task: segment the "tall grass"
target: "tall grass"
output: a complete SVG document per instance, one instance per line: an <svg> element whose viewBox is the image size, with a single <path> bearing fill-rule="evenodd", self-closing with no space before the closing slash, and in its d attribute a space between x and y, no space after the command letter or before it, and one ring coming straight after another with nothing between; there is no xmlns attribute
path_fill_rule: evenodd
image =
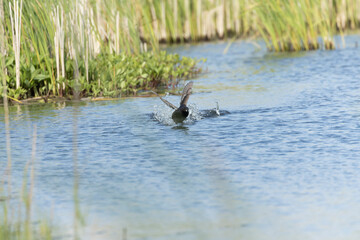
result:
<svg viewBox="0 0 360 240"><path fill-rule="evenodd" d="M319 49L320 45L318 41L319 36L323 41L323 48L328 49L334 48L333 37L333 33L335 29L335 22L330 20L329 14L330 12L327 5L322 5L322 0L309 0L289 1L285 0L283 1L270 1L256 8L257 15L259 16L259 23L263 23L264 27L260 32L266 42L269 49L277 51L293 51Z"/></svg>
<svg viewBox="0 0 360 240"><path fill-rule="evenodd" d="M3 24L5 32L3 42L7 51L5 55L5 62L7 82L1 84L8 87L8 96L12 99L18 99L35 96L42 96L46 102L49 95L55 95L62 96L70 94L78 98L85 95L96 96L99 91L101 96L107 92L118 92L124 94L134 93L139 89L146 87L154 78L149 74L138 85L130 84L130 75L124 75L121 81L128 81L124 83L114 84L110 87L102 75L112 75L115 81L115 69L106 68L107 73L99 71L98 65L102 66L112 62L112 58L116 55L127 59L132 66L130 58L124 56L138 56L146 54L149 49L154 56L159 55L158 42L155 35L150 17L144 9L143 2L138 0L130 1L116 1L62 0L49 2L44 0L28 0L23 2L23 7L18 7L15 12L8 1L3 2L4 10L4 20ZM172 62L170 68L182 68L183 61ZM161 60L161 58L150 58L145 56L141 59L149 61ZM15 13L18 18L11 17ZM99 64L99 59L105 62Z"/></svg>
<svg viewBox="0 0 360 240"><path fill-rule="evenodd" d="M244 36L261 34L266 39L271 39L272 42L278 42L285 38L296 39L294 48L299 49L297 45L301 42L302 49L311 49L311 48L307 34L315 40L310 39L316 47L317 37L326 38L332 37L332 35L336 30L349 28L353 29L358 27L360 18L359 12L360 8L360 0L302 0L298 1L282 0L201 0L197 1L185 0L162 0L158 1L150 0L140 0L143 4L144 15L151 19L156 39L161 42L174 42L208 40L233 36L239 37ZM304 28L307 28L308 33L304 34ZM281 48L276 47L274 43L273 48L280 50ZM293 31L288 34L287 30ZM273 41L274 36L278 38Z"/></svg>
<svg viewBox="0 0 360 240"><path fill-rule="evenodd" d="M22 3L17 0L2 0L0 4L3 9L2 20L3 51L9 98L19 98L33 96L65 95L70 92L80 96L84 89L83 82L89 85L95 80L102 87L104 82L91 72L98 56L102 54L117 55L140 55L148 50L157 54L160 42L169 43L208 40L231 37L260 36L264 39L269 49L275 51L287 51L310 50L320 48L330 49L334 48L333 36L335 32L359 27L360 14L360 0L300 0L296 1L286 0L136 0L129 1L123 0L104 1L98 0L52 0L27 0Z"/></svg>

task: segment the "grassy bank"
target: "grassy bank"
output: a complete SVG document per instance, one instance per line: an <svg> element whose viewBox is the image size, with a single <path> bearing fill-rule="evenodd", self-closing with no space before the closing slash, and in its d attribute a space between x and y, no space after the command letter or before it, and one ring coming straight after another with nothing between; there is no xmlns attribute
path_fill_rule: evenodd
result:
<svg viewBox="0 0 360 240"><path fill-rule="evenodd" d="M133 55L129 55L124 53L116 54L111 54L107 53L98 55L89 61L87 66L83 59L79 59L76 63L74 59L67 59L65 66L64 76L52 80L52 70L44 67L34 59L36 55L30 56L34 61L27 62L26 59L22 59L20 71L20 86L17 90L15 81L11 81L11 79L16 79L16 64L14 58L9 58L6 65L8 78L8 97L15 99L21 99L42 96L45 98L54 95L72 98L90 97L116 97L132 95L136 95L139 91L144 90L155 89L159 87L171 88L176 86L180 79L192 77L200 71L197 65L198 61L184 57L180 58L177 54L167 54L163 52L156 54L149 52Z"/></svg>
<svg viewBox="0 0 360 240"><path fill-rule="evenodd" d="M41 0L15 1L6 1L0 0L1 14L0 32L5 34L0 36L1 62L1 71L6 81L1 84L0 88L2 94L6 93L10 99L21 99L41 96L45 99L50 96L65 96L75 98L87 96L95 97L99 96L114 97L129 95L136 95L138 91L152 89L159 87L175 87L181 79L191 77L202 70L197 66L198 61L185 57L181 58L175 54L167 54L158 50L158 43L152 33L150 22L143 18L139 24L141 1L130 2L126 1L50 1Z"/></svg>
<svg viewBox="0 0 360 240"><path fill-rule="evenodd" d="M41 0L0 0L0 37L1 71L7 80L2 85L10 98L17 99L48 95L59 96L71 95L80 96L114 96L135 94L140 90L162 86L175 86L179 79L200 72L195 60L181 59L177 56L159 53L159 42L169 43L208 40L230 37L254 37L261 36L265 41L270 51L291 51L334 48L333 35L346 29L354 29L359 26L360 14L360 0L300 0L295 2L288 0L198 0L134 0L130 1L120 0L115 1L87 0L55 0L51 1ZM126 71L120 67L132 70Z"/></svg>

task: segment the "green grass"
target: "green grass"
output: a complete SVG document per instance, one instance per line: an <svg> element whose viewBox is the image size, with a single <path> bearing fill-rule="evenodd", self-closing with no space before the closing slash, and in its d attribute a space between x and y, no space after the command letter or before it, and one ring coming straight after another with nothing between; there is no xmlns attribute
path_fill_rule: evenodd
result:
<svg viewBox="0 0 360 240"><path fill-rule="evenodd" d="M12 99L19 99L40 96L68 96L76 93L85 96L108 96L131 95L151 87L176 85L180 78L189 76L200 71L188 59L167 62L166 66L161 63L164 59L163 53L159 53L159 42L169 43L208 40L231 37L262 36L270 51L292 51L334 48L333 35L338 32L359 27L360 0L301 0L297 1L285 0L134 0L103 1L99 0L55 0L51 1L41 0L23 0L20 35L20 49L13 45L14 39L11 20L9 3L14 4L9 0L0 0L4 13L0 16L1 49L2 70L6 79L7 93ZM134 69L122 74L121 66L125 63L119 60L124 58ZM16 79L20 75L20 88L16 84ZM135 68L143 67L141 61L147 61L141 71ZM15 54L15 48L20 54L19 60ZM173 60L179 57L169 55ZM189 71L181 73L185 68Z"/></svg>
<svg viewBox="0 0 360 240"><path fill-rule="evenodd" d="M34 60L28 63L22 57L21 78L21 84L22 88L16 90L14 81L8 81L8 96L17 99L48 95L54 88L58 89L58 86L65 86L62 91L63 96L71 96L76 92L81 97L85 97L89 96L96 97L102 96L107 97L115 97L131 95L136 95L138 91L153 89L159 87L167 88L176 86L179 80L185 78L190 78L197 74L200 70L197 60L185 57L180 58L178 54L167 54L163 51L155 55L152 51L135 55L129 55L125 53L115 54L104 53L96 56L88 62L88 69L86 69L84 58L77 61L70 59L66 60L66 66L65 77L61 77L55 81L55 87L53 82L51 69L56 67L54 61L48 69L46 63L36 61L36 54L29 57ZM15 79L15 62L13 58L9 58L6 65L9 79ZM74 71L78 71L79 77L75 80L74 75Z"/></svg>
<svg viewBox="0 0 360 240"><path fill-rule="evenodd" d="M14 38L11 29L10 12L14 15L9 6L8 1L3 2L5 16L2 26L5 30L5 36L2 40L5 44L7 51L3 57L6 74L7 95L12 99L19 99L50 95L65 96L75 95L86 96L107 96L116 97L122 95L135 95L138 91L159 86L164 87L176 85L180 78L188 77L199 72L200 68L195 66L197 61L186 58L180 59L178 55L166 54L158 50L158 42L155 38L151 23L146 14L142 14L143 9L140 1L134 1L130 3L126 1L61 1L29 0L23 2L22 14L20 58L18 64L12 42ZM16 83L16 77L20 75L20 88ZM140 39L147 39L146 43Z"/></svg>
<svg viewBox="0 0 360 240"><path fill-rule="evenodd" d="M329 7L320 0L300 0L295 2L288 0L279 1L275 0L270 0L265 4L259 4L263 1L258 0L259 6L255 10L259 19L259 24L263 24L264 28L260 32L270 50L279 51L289 51L310 50L317 49L321 47L325 49L334 49L333 36L334 30L336 29L335 22L331 21L329 15L330 11L325 7ZM320 38L322 39L323 45L321 46L318 40Z"/></svg>
<svg viewBox="0 0 360 240"><path fill-rule="evenodd" d="M187 0L156 1L152 0L138 0L143 4L142 13L147 19L151 19L155 38L161 42L178 42L208 40L219 38L253 36L261 35L268 44L269 50L284 51L313 50L322 47L329 50L333 48L332 38L334 33L348 29L354 29L359 27L360 0L302 0L298 1L284 0L203 0L199 1ZM325 42L323 46L318 45L322 42Z"/></svg>

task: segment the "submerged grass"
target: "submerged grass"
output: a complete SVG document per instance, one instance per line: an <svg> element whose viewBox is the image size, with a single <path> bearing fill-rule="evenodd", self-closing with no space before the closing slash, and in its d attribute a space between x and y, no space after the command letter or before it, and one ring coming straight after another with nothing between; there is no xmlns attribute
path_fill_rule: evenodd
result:
<svg viewBox="0 0 360 240"><path fill-rule="evenodd" d="M7 166L0 170L0 240L44 240L59 239L59 234L64 235L64 230L57 232L56 225L50 211L45 211L41 208L40 211L36 211L34 206L33 199L36 193L34 191L36 183L35 171L36 159L37 133L37 129L35 125L33 129L32 144L31 157L25 164L22 183L20 188L13 180L11 157L10 135L9 112L5 103L4 109L6 144ZM79 180L77 162L77 117L74 111L73 138L73 167L74 171L73 200L74 208L73 217L73 228L72 237L75 239L80 239L79 233L85 222L81 209L79 193ZM39 212L39 214L33 214ZM49 215L43 215L47 213Z"/></svg>
<svg viewBox="0 0 360 240"><path fill-rule="evenodd" d="M32 149L31 160L28 161L25 167L23 180L22 189L18 191L14 191L13 186L11 168L10 143L7 140L7 145L8 165L2 175L3 179L0 179L0 240L14 240L18 239L25 240L30 240L34 239L45 240L52 239L53 228L50 220L45 218L35 221L32 215L33 209L32 198L33 200L33 192L35 179L34 174L34 170L36 147L36 128L34 128L32 144ZM9 131L8 133L9 124L5 125L7 138L9 136ZM8 116L9 115L5 114L5 121ZM6 108L4 113L7 113Z"/></svg>
<svg viewBox="0 0 360 240"><path fill-rule="evenodd" d="M150 87L176 85L179 79L196 73L201 70L187 60L167 61L165 66L162 61L166 58L178 59L178 56L170 55L166 57L159 53L159 42L169 43L208 40L231 37L260 36L264 39L270 51L288 51L311 50L320 48L331 49L335 47L333 36L336 32L359 27L360 0L301 0L297 1L285 0L159 0L106 1L96 0L55 0L51 1L41 0L0 0L0 32L2 36L0 47L5 67L3 71L6 78L7 92L10 98L15 99L52 95L57 96L79 95L94 96L117 96L121 94L134 94ZM124 63L119 59L125 59L126 63L133 66L133 71L123 72L116 67ZM166 78L172 76L171 84ZM147 72L156 72L155 76ZM156 68L161 65L163 70ZM6 87L3 82L0 87Z"/></svg>

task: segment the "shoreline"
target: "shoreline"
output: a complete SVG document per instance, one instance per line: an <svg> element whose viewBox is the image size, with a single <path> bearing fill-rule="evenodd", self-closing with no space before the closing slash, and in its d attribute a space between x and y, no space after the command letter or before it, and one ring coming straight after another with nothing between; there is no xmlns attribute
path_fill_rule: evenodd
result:
<svg viewBox="0 0 360 240"><path fill-rule="evenodd" d="M22 105L43 104L52 103L75 102L87 102L108 101L113 101L127 99L140 98L144 98L159 97L155 94L151 92L153 91L149 90L137 95L135 95L131 96L131 95L116 97L83 97L79 99L72 98L69 96L70 97L49 96L46 101L44 97L36 97L20 100L9 99L8 104L9 102L9 106ZM182 94L172 91L168 92L172 95L175 95L179 96ZM4 103L3 100L0 104L0 108L4 106ZM159 94L160 95L164 94L162 90Z"/></svg>

